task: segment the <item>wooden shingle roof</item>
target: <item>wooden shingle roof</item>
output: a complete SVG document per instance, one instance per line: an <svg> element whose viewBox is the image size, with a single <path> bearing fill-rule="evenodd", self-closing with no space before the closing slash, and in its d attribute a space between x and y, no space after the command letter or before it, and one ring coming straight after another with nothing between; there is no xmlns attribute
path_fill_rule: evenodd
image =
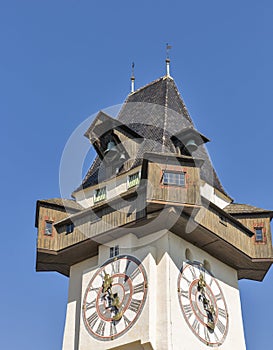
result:
<svg viewBox="0 0 273 350"><path fill-rule="evenodd" d="M55 205L69 209L75 210L77 211L85 209L78 203L75 200L58 198L52 198L50 199L40 200L37 202L42 204L49 205Z"/></svg>
<svg viewBox="0 0 273 350"><path fill-rule="evenodd" d="M230 204L224 208L224 211L231 215L250 214L267 214L272 217L273 217L273 211L253 206L246 204L232 203Z"/></svg>
<svg viewBox="0 0 273 350"><path fill-rule="evenodd" d="M195 129L193 122L173 79L168 76L164 76L129 94L122 107L117 119L126 125L132 130L141 136L144 140L135 158L135 166L141 164L144 153L149 152L168 153L177 153L170 137L185 129ZM196 152L195 157L204 160L204 164L201 168L201 178L224 194L227 195L222 185L210 160L206 147L201 144ZM104 167L103 163L98 156L89 169L82 183L81 187L77 189L90 187L98 183L98 173L100 176L100 180L103 179Z"/></svg>

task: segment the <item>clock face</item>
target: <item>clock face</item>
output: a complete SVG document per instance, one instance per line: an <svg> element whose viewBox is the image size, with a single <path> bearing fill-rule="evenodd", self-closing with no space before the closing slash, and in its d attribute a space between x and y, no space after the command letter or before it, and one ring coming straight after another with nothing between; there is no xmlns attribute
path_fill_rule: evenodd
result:
<svg viewBox="0 0 273 350"><path fill-rule="evenodd" d="M181 309L184 317L187 323L195 335L203 342L207 345L214 347L221 345L224 341L228 330L228 315L226 303L220 287L216 279L199 262L194 262L190 263L184 263L179 274L178 281L178 296Z"/></svg>
<svg viewBox="0 0 273 350"><path fill-rule="evenodd" d="M147 276L144 268L140 261L135 257L127 255L121 255L108 260L99 268L90 281L86 289L83 300L83 308L82 313L85 326L90 335L97 339L106 341L115 339L129 330L136 322L143 308L147 294Z"/></svg>

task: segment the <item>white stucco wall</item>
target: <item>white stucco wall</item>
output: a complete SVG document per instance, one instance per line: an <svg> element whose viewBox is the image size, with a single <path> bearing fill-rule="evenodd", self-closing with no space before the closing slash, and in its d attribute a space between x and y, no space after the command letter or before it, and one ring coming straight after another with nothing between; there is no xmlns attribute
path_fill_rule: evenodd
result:
<svg viewBox="0 0 273 350"><path fill-rule="evenodd" d="M114 178L114 181L102 182L100 187L102 187L106 186L107 196L107 200L109 200L127 191L128 189L128 176L133 174L135 173L139 173L140 175L138 168L128 172L126 176L118 176ZM90 189L86 189L75 193L75 198L77 202L85 208L89 207L94 205L94 196L95 190L96 189L92 188Z"/></svg>
<svg viewBox="0 0 273 350"><path fill-rule="evenodd" d="M207 183L205 183L201 186L200 187L200 192L201 196L205 198L216 205L220 208L222 209L228 205L232 201L225 200L221 197L217 195L215 190L214 187L213 187Z"/></svg>
<svg viewBox="0 0 273 350"><path fill-rule="evenodd" d="M245 350L240 298L238 288L236 271L222 263L200 249L169 232L161 232L157 240L152 241L145 237L143 241L130 234L126 235L118 241L109 242L109 246L101 246L99 250L99 256L75 265L71 268L71 273L65 330L63 345L63 350L84 350L127 349L120 346L138 341L135 346L136 349L173 350L204 350L210 348L196 337L188 326L181 311L177 291L177 283L179 271L186 258L185 252L188 247L194 260L202 262L206 260L211 268L211 272L218 281L226 300L229 316L229 329L225 341L218 349L225 350ZM148 296L141 315L134 326L124 335L114 340L101 342L93 338L86 330L82 318L82 300L86 286L99 266L109 257L109 247L118 243L122 248L121 254L127 253L135 256L142 261L148 276Z"/></svg>

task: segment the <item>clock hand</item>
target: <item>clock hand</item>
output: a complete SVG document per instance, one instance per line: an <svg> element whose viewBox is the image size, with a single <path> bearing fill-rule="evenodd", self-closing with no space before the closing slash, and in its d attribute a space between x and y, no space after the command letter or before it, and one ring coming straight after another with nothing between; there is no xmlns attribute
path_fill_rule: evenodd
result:
<svg viewBox="0 0 273 350"><path fill-rule="evenodd" d="M102 292L105 293L109 291L107 290L111 290L113 281L113 278L108 274L104 272L105 274L104 279L103 277Z"/></svg>
<svg viewBox="0 0 273 350"><path fill-rule="evenodd" d="M215 323L214 319L215 311L213 305L211 305L210 300L206 297L205 292L206 283L202 274L200 274L200 275L197 288L200 293L199 298L199 300L201 300L203 304L204 310L206 311L208 320L207 325L208 328L212 331L213 331L215 327Z"/></svg>
<svg viewBox="0 0 273 350"><path fill-rule="evenodd" d="M104 272L105 274L103 280L102 288L102 292L104 293L103 297L106 297L107 294L108 303L108 307L106 308L110 308L114 313L113 320L117 321L120 320L123 314L119 309L120 309L120 302L119 298L118 293L114 293L112 292L112 288L113 278L108 274Z"/></svg>

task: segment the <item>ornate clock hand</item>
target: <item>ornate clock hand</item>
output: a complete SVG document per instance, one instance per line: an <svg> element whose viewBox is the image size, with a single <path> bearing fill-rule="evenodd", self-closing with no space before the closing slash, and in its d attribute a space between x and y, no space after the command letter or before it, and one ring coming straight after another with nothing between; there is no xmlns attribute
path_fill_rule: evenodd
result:
<svg viewBox="0 0 273 350"><path fill-rule="evenodd" d="M205 312L206 310L208 320L207 325L208 328L212 331L213 331L215 327L215 323L214 319L215 311L213 305L211 305L210 300L206 297L205 292L206 283L202 274L201 273L199 278L198 285L198 291L200 292L199 299L200 300L202 301Z"/></svg>
<svg viewBox="0 0 273 350"><path fill-rule="evenodd" d="M124 313L120 310L119 310L121 306L119 297L117 293L115 293L112 297L112 307L113 305L115 315L113 316L113 320L117 321L120 320L123 314Z"/></svg>
<svg viewBox="0 0 273 350"><path fill-rule="evenodd" d="M112 277L108 274L104 272L105 274L104 279L103 277L102 292L104 293L108 292L109 288L111 291L113 281Z"/></svg>

